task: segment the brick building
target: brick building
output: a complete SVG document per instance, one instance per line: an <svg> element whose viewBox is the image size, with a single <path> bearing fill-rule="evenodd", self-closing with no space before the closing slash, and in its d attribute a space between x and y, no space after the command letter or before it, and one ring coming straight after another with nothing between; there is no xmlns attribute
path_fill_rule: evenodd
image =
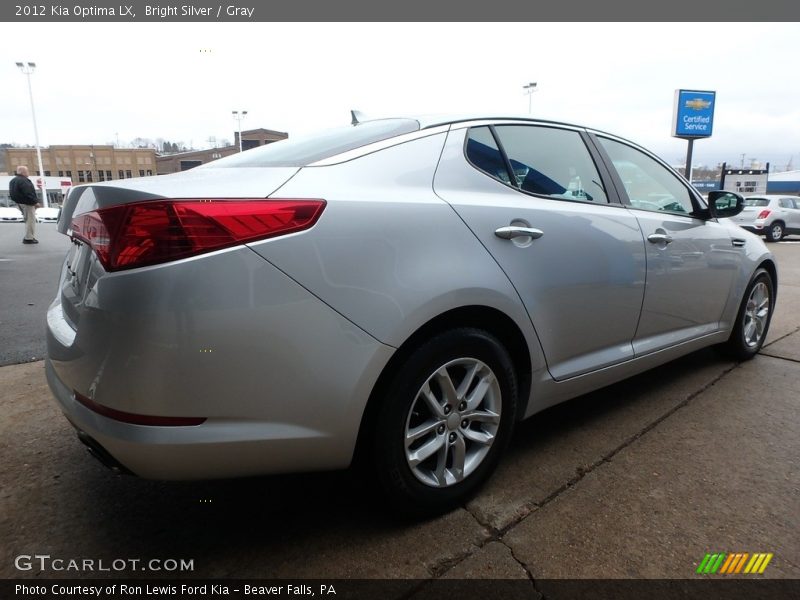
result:
<svg viewBox="0 0 800 600"><path fill-rule="evenodd" d="M152 148L118 148L111 145L54 145L41 149L45 177L58 177L71 180L74 185L78 184L166 174L183 171L237 152L239 135L235 132L235 144L224 147L160 155ZM36 148L0 148L0 175L14 175L17 165L27 165L32 176L40 176ZM261 128L242 131L242 146L245 150L288 138L288 133Z"/></svg>
<svg viewBox="0 0 800 600"><path fill-rule="evenodd" d="M195 150L177 153L160 155L156 157L158 175L168 174L187 170L203 164L238 152L239 134L235 132L235 143L232 145L204 150ZM242 149L246 150L277 141L288 138L288 133L261 128L242 131Z"/></svg>
<svg viewBox="0 0 800 600"><path fill-rule="evenodd" d="M45 176L69 178L75 184L122 179L152 175L156 175L156 154L154 149L146 148L117 148L111 145L53 145L41 150L43 166ZM35 148L4 148L0 162L0 173L13 174L18 165L27 165L32 176L39 175L39 166Z"/></svg>

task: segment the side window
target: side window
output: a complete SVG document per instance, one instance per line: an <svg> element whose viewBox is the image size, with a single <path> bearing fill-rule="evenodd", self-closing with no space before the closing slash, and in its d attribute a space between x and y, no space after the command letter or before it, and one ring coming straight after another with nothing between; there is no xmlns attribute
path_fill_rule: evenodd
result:
<svg viewBox="0 0 800 600"><path fill-rule="evenodd" d="M489 128L484 126L470 129L468 134L466 146L466 156L475 167L493 177L509 185L510 179L508 171L501 153Z"/></svg>
<svg viewBox="0 0 800 600"><path fill-rule="evenodd" d="M795 208L793 200L788 198L781 198L779 201L780 206L783 208Z"/></svg>
<svg viewBox="0 0 800 600"><path fill-rule="evenodd" d="M524 191L556 199L607 203L608 199L600 177L586 145L578 132L548 127L520 125L502 125L494 128L513 170L514 184Z"/></svg>
<svg viewBox="0 0 800 600"><path fill-rule="evenodd" d="M632 207L644 210L689 214L695 211L689 190L672 172L651 157L628 145L599 136L600 142L610 157L623 183Z"/></svg>

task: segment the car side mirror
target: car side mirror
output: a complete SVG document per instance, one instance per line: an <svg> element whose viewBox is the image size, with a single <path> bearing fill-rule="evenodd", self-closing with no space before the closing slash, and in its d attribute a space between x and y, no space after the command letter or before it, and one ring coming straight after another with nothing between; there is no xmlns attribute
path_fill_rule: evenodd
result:
<svg viewBox="0 0 800 600"><path fill-rule="evenodd" d="M737 193L726 191L717 190L709 192L708 197L708 202L709 212L712 217L719 218L730 218L740 213L744 207L744 198Z"/></svg>

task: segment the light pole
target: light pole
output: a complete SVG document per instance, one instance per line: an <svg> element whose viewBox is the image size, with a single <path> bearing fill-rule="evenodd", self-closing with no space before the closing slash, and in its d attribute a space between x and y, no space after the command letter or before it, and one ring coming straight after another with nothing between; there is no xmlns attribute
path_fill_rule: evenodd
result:
<svg viewBox="0 0 800 600"><path fill-rule="evenodd" d="M32 90L31 80L30 76L34 71L37 65L33 62L27 62L27 64L20 62L16 62L16 66L27 76L27 80L35 135L35 143L39 168L40 177L39 182L42 195L42 203L44 207L48 206L45 175L39 142L35 111Z"/></svg>
<svg viewBox="0 0 800 600"><path fill-rule="evenodd" d="M247 115L247 111L243 111L239 112L240 111L232 111L233 118L238 121L238 130L239 136L238 134L239 146L239 152L242 152L242 135L241 122L243 118Z"/></svg>
<svg viewBox="0 0 800 600"><path fill-rule="evenodd" d="M91 162L86 164L90 164L90 167L93 167L93 170L97 173L97 177L98 181L101 179L99 170L97 168L97 160L96 155L94 149L94 143L91 146L91 151L89 155ZM92 179L93 181L93 174ZM91 176L91 170L90 173Z"/></svg>
<svg viewBox="0 0 800 600"><path fill-rule="evenodd" d="M532 106L532 94L536 91L537 83L535 82L531 82L523 86L523 88L526 92L529 98L529 114L531 114Z"/></svg>

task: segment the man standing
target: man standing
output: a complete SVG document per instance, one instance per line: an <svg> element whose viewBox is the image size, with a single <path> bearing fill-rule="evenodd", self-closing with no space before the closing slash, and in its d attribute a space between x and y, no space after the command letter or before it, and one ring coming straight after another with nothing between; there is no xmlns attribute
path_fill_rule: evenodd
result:
<svg viewBox="0 0 800 600"><path fill-rule="evenodd" d="M35 189L33 184L28 177L28 170L27 166L22 165L17 167L16 176L10 181L9 190L11 199L18 205L22 212L25 220L26 230L22 244L36 244L39 242L35 238L35 226L36 220L35 213L36 207L41 206L37 198Z"/></svg>

